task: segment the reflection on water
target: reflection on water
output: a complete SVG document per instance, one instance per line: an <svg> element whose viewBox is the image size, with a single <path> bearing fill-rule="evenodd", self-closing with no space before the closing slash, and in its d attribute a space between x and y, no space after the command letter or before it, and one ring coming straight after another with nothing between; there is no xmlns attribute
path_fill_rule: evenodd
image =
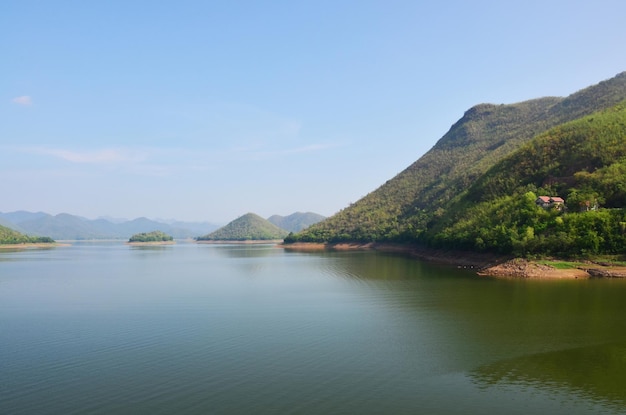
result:
<svg viewBox="0 0 626 415"><path fill-rule="evenodd" d="M192 243L137 249L118 243L79 243L59 250L0 253L0 413L189 414L219 413L298 414L339 413L379 414L602 413L609 409L626 414L626 397L619 387L624 383L626 344L626 281L524 281L481 278L465 270L423 263L403 256L372 252L287 252L272 245L200 245Z"/></svg>
<svg viewBox="0 0 626 415"><path fill-rule="evenodd" d="M626 342L617 344L606 344L534 354L505 360L482 366L476 370L472 371L470 375L480 388L485 389L496 387L532 387L537 389L558 392L565 390L580 397L585 397L608 405L615 409L624 409L626 403Z"/></svg>
<svg viewBox="0 0 626 415"><path fill-rule="evenodd" d="M169 249L174 245L172 244L165 244L161 245L129 245L130 249L136 251L163 251Z"/></svg>
<svg viewBox="0 0 626 415"><path fill-rule="evenodd" d="M229 258L256 258L282 254L282 249L277 248L275 243L262 244L258 243L248 244L243 243L241 244L197 244L200 249L204 248L212 254L217 254Z"/></svg>

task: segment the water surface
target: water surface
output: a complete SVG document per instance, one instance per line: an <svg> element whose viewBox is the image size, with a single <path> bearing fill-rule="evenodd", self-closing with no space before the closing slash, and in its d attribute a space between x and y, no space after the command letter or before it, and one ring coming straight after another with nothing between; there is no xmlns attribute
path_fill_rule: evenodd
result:
<svg viewBox="0 0 626 415"><path fill-rule="evenodd" d="M250 414L319 414L323 413L406 414L562 413L567 414L626 413L626 282L617 280L529 281L480 278L469 271L423 263L403 256L372 252L294 253L268 245L201 245L180 243L172 246L133 247L118 243L78 243L65 248L0 253L0 413L15 414Z"/></svg>

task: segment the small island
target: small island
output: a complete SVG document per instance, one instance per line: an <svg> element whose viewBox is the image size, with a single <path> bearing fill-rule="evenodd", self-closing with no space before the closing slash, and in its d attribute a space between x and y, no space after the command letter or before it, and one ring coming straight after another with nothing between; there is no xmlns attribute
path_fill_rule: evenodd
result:
<svg viewBox="0 0 626 415"><path fill-rule="evenodd" d="M139 233L134 235L129 239L128 244L133 245L167 245L175 243L172 236L168 235L161 231L156 231L145 233Z"/></svg>

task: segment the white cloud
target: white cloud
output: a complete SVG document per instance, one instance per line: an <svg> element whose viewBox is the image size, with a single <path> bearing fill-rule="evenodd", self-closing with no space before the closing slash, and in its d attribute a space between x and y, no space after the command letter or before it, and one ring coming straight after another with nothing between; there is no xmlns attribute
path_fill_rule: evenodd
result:
<svg viewBox="0 0 626 415"><path fill-rule="evenodd" d="M32 98L29 96L25 96L19 96L12 99L12 102L23 106L28 106L32 105Z"/></svg>
<svg viewBox="0 0 626 415"><path fill-rule="evenodd" d="M148 157L144 153L127 149L103 149L92 151L75 151L63 149L57 149L42 147L28 149L28 151L34 153L52 156L71 162L77 163L100 164L125 163L128 162L139 162L143 161Z"/></svg>

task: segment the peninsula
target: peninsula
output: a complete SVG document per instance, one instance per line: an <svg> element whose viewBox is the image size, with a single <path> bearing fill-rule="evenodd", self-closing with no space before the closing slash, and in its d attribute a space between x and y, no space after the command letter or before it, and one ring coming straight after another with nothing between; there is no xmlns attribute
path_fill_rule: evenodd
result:
<svg viewBox="0 0 626 415"><path fill-rule="evenodd" d="M14 249L37 248L47 248L61 245L57 243L52 238L37 236L30 236L4 226L0 225L0 249Z"/></svg>

